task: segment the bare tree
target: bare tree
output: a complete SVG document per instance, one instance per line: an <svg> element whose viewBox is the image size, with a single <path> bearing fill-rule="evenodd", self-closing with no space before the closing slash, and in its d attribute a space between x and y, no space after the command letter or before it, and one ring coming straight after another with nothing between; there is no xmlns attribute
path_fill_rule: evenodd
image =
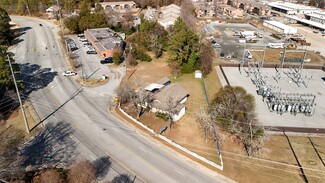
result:
<svg viewBox="0 0 325 183"><path fill-rule="evenodd" d="M145 90L142 86L139 85L140 81L137 81L135 84L135 88L139 88L137 90L130 87L130 86L128 83L120 86L117 90L117 94L119 98L121 103L132 102L133 106L136 108L137 114L137 118L138 120L143 113L147 105L152 99L152 95L149 91Z"/></svg>
<svg viewBox="0 0 325 183"><path fill-rule="evenodd" d="M190 0L183 0L181 4L181 16L188 28L189 28L193 31L195 31L196 27L196 22L197 22L195 10L196 9Z"/></svg>
<svg viewBox="0 0 325 183"><path fill-rule="evenodd" d="M60 173L55 170L46 170L46 171L40 174L40 182L53 183L59 183L64 181L62 179L61 181L60 174Z"/></svg>
<svg viewBox="0 0 325 183"><path fill-rule="evenodd" d="M135 60L133 56L131 53L127 55L126 62L127 66L135 66L139 63L136 61L136 58Z"/></svg>
<svg viewBox="0 0 325 183"><path fill-rule="evenodd" d="M124 83L122 84L118 87L116 91L117 95L117 96L119 99L120 104L124 104L130 101L130 95L134 95L133 92L132 88L128 85L128 84Z"/></svg>
<svg viewBox="0 0 325 183"><path fill-rule="evenodd" d="M201 52L200 55L201 68L200 68L204 76L208 75L212 70L212 67L214 55L214 51L211 45L209 44L203 44L200 51Z"/></svg>
<svg viewBox="0 0 325 183"><path fill-rule="evenodd" d="M6 128L3 126L0 131L0 178L8 176L14 175L21 170L19 166L19 163L21 159L19 155L19 151L18 146L23 143L24 137L24 132L20 130L16 129L12 126L10 126Z"/></svg>
<svg viewBox="0 0 325 183"><path fill-rule="evenodd" d="M217 120L218 124L228 131L236 135L245 147L248 155L251 156L253 153L262 151L263 146L263 142L266 138L264 131L264 127L260 125L256 118L255 111L255 99L251 94L247 93L245 89L240 87L227 86L219 90L212 102L212 112Z"/></svg>
<svg viewBox="0 0 325 183"><path fill-rule="evenodd" d="M89 183L94 182L95 178L96 172L94 165L90 162L86 160L85 160L73 165L72 165L69 171L69 183Z"/></svg>
<svg viewBox="0 0 325 183"><path fill-rule="evenodd" d="M172 124L174 123L174 119L173 117L176 112L177 114L177 108L178 102L174 100L172 96L168 96L165 102L165 108L166 106L165 110L167 111L169 119L169 128L171 129Z"/></svg>
<svg viewBox="0 0 325 183"><path fill-rule="evenodd" d="M201 128L203 130L206 141L207 142L210 136L213 129L212 127L213 127L212 125L213 121L211 119L210 115L204 111L199 111L201 112L197 112L196 115L197 121L200 129Z"/></svg>
<svg viewBox="0 0 325 183"><path fill-rule="evenodd" d="M171 70L171 74L173 75L175 79L179 76L181 72L180 71L180 63L176 62L173 62L169 64L170 70Z"/></svg>
<svg viewBox="0 0 325 183"><path fill-rule="evenodd" d="M134 95L131 96L131 101L132 101L134 106L137 110L137 119L141 118L140 117L144 112L144 110L147 105L150 101L152 97L151 93L142 88L137 91L134 92Z"/></svg>

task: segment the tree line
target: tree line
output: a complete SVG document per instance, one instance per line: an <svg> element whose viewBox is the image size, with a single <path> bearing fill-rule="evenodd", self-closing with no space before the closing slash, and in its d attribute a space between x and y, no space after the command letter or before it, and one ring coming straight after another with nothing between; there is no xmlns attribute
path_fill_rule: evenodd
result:
<svg viewBox="0 0 325 183"><path fill-rule="evenodd" d="M4 9L0 8L0 105L1 103L0 112L0 120L7 116L6 114L10 111L9 110L13 104L13 103L10 96L14 91L14 87L13 78L11 77L11 73L9 65L9 60L11 61L12 65L14 71L19 71L19 66L15 64L14 63L13 54L8 52L8 47L13 38L13 37L10 30L10 25L9 23L11 20L8 14ZM21 83L19 86L23 87L22 86Z"/></svg>

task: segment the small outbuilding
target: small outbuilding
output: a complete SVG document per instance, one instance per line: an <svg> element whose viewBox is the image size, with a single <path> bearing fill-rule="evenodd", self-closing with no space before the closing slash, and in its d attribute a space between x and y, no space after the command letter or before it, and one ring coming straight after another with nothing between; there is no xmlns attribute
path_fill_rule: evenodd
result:
<svg viewBox="0 0 325 183"><path fill-rule="evenodd" d="M202 71L200 70L196 70L195 73L195 78L201 79L202 77Z"/></svg>

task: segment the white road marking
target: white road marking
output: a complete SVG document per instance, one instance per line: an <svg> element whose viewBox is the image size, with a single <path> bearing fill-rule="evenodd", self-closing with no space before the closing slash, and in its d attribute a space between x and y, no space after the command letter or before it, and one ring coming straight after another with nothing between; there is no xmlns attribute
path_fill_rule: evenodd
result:
<svg viewBox="0 0 325 183"><path fill-rule="evenodd" d="M95 159L93 156L89 155L94 161Z"/></svg>
<svg viewBox="0 0 325 183"><path fill-rule="evenodd" d="M148 152L141 147L138 148L145 152L147 153Z"/></svg>
<svg viewBox="0 0 325 183"><path fill-rule="evenodd" d="M174 169L176 172L183 176L185 175L176 169Z"/></svg>

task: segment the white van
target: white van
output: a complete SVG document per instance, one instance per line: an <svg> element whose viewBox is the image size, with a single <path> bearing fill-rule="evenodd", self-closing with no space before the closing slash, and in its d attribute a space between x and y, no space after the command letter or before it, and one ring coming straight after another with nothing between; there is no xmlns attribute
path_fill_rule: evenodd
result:
<svg viewBox="0 0 325 183"><path fill-rule="evenodd" d="M270 48L277 49L283 49L284 47L284 43L268 43L268 47Z"/></svg>
<svg viewBox="0 0 325 183"><path fill-rule="evenodd" d="M245 57L249 59L252 59L252 55L250 51L248 50L246 50L245 53Z"/></svg>

